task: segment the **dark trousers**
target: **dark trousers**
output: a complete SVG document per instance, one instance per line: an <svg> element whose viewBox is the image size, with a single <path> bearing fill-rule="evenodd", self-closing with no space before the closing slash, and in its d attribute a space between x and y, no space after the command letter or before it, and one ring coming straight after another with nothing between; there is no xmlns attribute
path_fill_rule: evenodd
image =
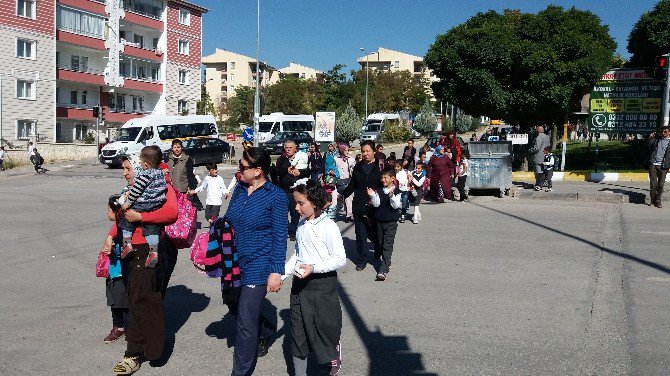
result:
<svg viewBox="0 0 670 376"><path fill-rule="evenodd" d="M237 314L237 327L235 344L233 369L231 375L237 376L252 375L256 357L259 338L268 338L274 333L274 328L270 322L262 315L261 310L262 303L266 295L266 285L257 285L254 287L246 286L242 286L239 301L236 308Z"/></svg>
<svg viewBox="0 0 670 376"><path fill-rule="evenodd" d="M205 218L208 220L216 220L220 215L220 210L221 206L219 205L206 205L205 208Z"/></svg>
<svg viewBox="0 0 670 376"><path fill-rule="evenodd" d="M651 204L657 204L661 202L667 171L660 166L650 165L649 169L650 189L650 196Z"/></svg>
<svg viewBox="0 0 670 376"><path fill-rule="evenodd" d="M459 200L462 201L466 199L467 199L467 197L465 191L465 186L467 179L467 175L463 175L458 177L457 186L457 188L459 192Z"/></svg>
<svg viewBox="0 0 670 376"><path fill-rule="evenodd" d="M547 170L549 171L544 171L543 176L543 183L547 185L547 188L552 188L552 184L553 170Z"/></svg>
<svg viewBox="0 0 670 376"><path fill-rule="evenodd" d="M129 273L127 282L129 310L126 331L126 339L127 343L126 356L135 356L143 354L147 360L156 360L162 357L165 336L164 329L164 321L161 290L162 286L158 285L157 268L146 268L145 264L149 249L148 244L133 244L134 252L129 263Z"/></svg>
<svg viewBox="0 0 670 376"><path fill-rule="evenodd" d="M387 273L389 272L391 264L391 260L396 232L398 227L398 223L394 221L392 222L381 222L377 223L377 235L381 250L382 264L380 268L380 272Z"/></svg>
<svg viewBox="0 0 670 376"><path fill-rule="evenodd" d="M288 213L289 217L288 230L288 235L291 237L295 237L298 223L299 221L299 215L295 208L296 204L293 196L293 192L290 190L285 190L286 195L288 200Z"/></svg>
<svg viewBox="0 0 670 376"><path fill-rule="evenodd" d="M111 308L113 326L119 328L123 328L127 325L128 317L128 309L126 308L115 308Z"/></svg>
<svg viewBox="0 0 670 376"><path fill-rule="evenodd" d="M178 255L178 250L167 236L163 235L159 242L158 248L159 260L157 267L158 286L160 286L162 298L164 298L172 274L176 266Z"/></svg>
<svg viewBox="0 0 670 376"><path fill-rule="evenodd" d="M377 253L379 249L379 243L377 235L377 227L373 218L372 215L367 216L364 214L356 214L354 217L354 223L356 238L356 247L358 256L357 265L365 265L366 261L364 255L366 251L366 245L368 238L373 244L373 248Z"/></svg>

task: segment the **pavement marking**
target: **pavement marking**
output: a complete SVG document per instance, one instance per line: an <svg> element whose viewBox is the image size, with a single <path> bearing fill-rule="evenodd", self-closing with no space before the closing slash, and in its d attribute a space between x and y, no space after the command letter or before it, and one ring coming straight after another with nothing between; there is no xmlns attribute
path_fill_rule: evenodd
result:
<svg viewBox="0 0 670 376"><path fill-rule="evenodd" d="M670 282L670 277L649 277L648 276L647 281L667 282Z"/></svg>
<svg viewBox="0 0 670 376"><path fill-rule="evenodd" d="M670 236L670 232L663 232L645 231L641 231L641 234L650 234L666 236Z"/></svg>

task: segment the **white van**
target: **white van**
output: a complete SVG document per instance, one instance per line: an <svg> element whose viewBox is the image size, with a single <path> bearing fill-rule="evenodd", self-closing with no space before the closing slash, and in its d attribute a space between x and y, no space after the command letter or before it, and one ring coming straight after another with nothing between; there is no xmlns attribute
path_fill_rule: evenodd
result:
<svg viewBox="0 0 670 376"><path fill-rule="evenodd" d="M160 115L150 115L129 120L119 129L113 141L103 147L101 151L100 162L112 166L121 165L121 155L137 155L144 146L155 145L160 147L162 152L171 149L171 141L176 138L181 139L200 137L218 138L219 134L215 119L212 115L192 115L182 116Z"/></svg>
<svg viewBox="0 0 670 376"><path fill-rule="evenodd" d="M360 141L364 141L369 140L375 142L379 142L383 139L381 135L386 125L391 122L400 123L400 117L398 114L382 113L375 113L369 115L366 120L361 129Z"/></svg>
<svg viewBox="0 0 670 376"><path fill-rule="evenodd" d="M286 131L298 131L307 132L314 138L315 119L313 115L286 115L280 112L264 115L259 118L259 129L258 131L259 143L263 143L273 138L276 133Z"/></svg>

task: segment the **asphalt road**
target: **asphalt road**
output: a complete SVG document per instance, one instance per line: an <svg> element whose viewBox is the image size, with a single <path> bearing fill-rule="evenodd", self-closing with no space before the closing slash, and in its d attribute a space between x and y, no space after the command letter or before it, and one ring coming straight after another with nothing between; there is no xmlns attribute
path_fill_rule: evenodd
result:
<svg viewBox="0 0 670 376"><path fill-rule="evenodd" d="M386 282L375 282L372 265L358 273L350 261L339 275L343 317L343 375L667 375L670 358L670 253L670 220L667 211L636 204L606 204L506 199L478 196L468 203L422 204L423 221L418 226L406 221L398 231L392 270ZM107 345L101 341L111 328L111 319L104 295L104 281L94 275L95 260L109 226L105 216L107 197L123 187L122 171L96 166L78 166L41 175L10 177L0 180L0 360L0 375L109 374L126 347L123 341ZM144 364L137 375L185 375L230 374L234 326L221 302L218 283L196 272L188 260L188 250L182 250L165 302L168 362L158 369ZM289 284L279 293L269 295L264 309L277 319L279 332L269 354L258 362L256 375L287 374ZM340 223L348 252L355 252L353 225ZM233 170L221 169L227 181Z"/></svg>

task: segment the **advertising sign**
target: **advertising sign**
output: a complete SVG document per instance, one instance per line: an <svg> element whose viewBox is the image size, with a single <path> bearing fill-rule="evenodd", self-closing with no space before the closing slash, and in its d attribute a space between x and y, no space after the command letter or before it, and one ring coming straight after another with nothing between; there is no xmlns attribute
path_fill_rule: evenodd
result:
<svg viewBox="0 0 670 376"><path fill-rule="evenodd" d="M335 112L316 112L316 123L315 136L314 138L316 142L335 142L335 129L336 119Z"/></svg>
<svg viewBox="0 0 670 376"><path fill-rule="evenodd" d="M507 136L507 140L512 142L513 146L515 144L528 144L528 134L508 134Z"/></svg>
<svg viewBox="0 0 670 376"><path fill-rule="evenodd" d="M593 86L590 97L590 108L588 120L589 131L599 133L644 133L654 131L659 127L662 120L661 112L662 108L663 84L658 82L648 80L646 74L636 74L628 72L616 72L602 77L611 79L598 82ZM625 78L622 80L614 80L618 78Z"/></svg>

